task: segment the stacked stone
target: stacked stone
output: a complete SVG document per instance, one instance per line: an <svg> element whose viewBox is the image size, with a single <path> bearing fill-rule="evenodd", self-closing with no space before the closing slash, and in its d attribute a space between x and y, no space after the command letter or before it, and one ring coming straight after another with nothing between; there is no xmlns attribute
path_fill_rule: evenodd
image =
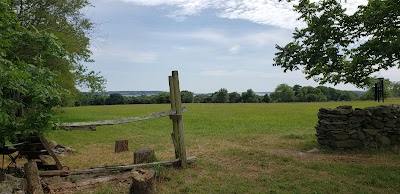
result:
<svg viewBox="0 0 400 194"><path fill-rule="evenodd" d="M319 120L316 127L317 135L317 141L322 145L327 145L336 148L351 148L370 147L374 148L382 146L395 144L400 142L400 105L382 105L384 106L372 107L361 109L357 108L353 110L352 106L340 106L335 109L325 108L320 108L318 115Z"/></svg>

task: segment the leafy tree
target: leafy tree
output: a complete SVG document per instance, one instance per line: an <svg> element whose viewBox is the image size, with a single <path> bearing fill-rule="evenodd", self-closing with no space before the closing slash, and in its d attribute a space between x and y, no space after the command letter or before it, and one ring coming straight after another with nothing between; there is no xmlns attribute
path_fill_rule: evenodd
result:
<svg viewBox="0 0 400 194"><path fill-rule="evenodd" d="M292 36L294 40L283 47L276 45L278 51L275 55L274 62L274 66L281 66L285 71L301 70L305 73L307 79L312 78L322 84L327 83L337 84L342 82L354 84L359 87L366 87L370 85L371 81L369 77L372 73L377 72L382 69L387 69L391 67L400 67L399 62L400 52L400 23L398 18L400 17L400 2L397 0L370 0L367 6L360 6L358 10L352 15L347 15L338 0L320 0L317 4L308 0L300 0L298 5L294 6L294 10L300 14L298 19L304 21L308 26L303 29L296 29Z"/></svg>
<svg viewBox="0 0 400 194"><path fill-rule="evenodd" d="M194 102L197 103L212 103L212 97L210 95L204 94L199 94L195 96L194 97Z"/></svg>
<svg viewBox="0 0 400 194"><path fill-rule="evenodd" d="M305 86L300 89L297 96L297 100L301 102L315 102L326 101L327 99L327 97L317 88L316 88L309 86Z"/></svg>
<svg viewBox="0 0 400 194"><path fill-rule="evenodd" d="M320 90L326 97L328 101L336 101L338 100L340 95L341 95L341 91L339 90L334 89L334 88L323 86L317 86L316 88Z"/></svg>
<svg viewBox="0 0 400 194"><path fill-rule="evenodd" d="M227 89L223 88L220 89L220 90L212 95L212 101L215 103L225 103L229 102L229 95Z"/></svg>
<svg viewBox="0 0 400 194"><path fill-rule="evenodd" d="M400 97L400 82L394 82L393 81L392 90L393 97Z"/></svg>
<svg viewBox="0 0 400 194"><path fill-rule="evenodd" d="M358 96L356 93L349 91L340 91L340 95L338 99L338 101L350 101L357 100Z"/></svg>
<svg viewBox="0 0 400 194"><path fill-rule="evenodd" d="M252 89L248 89L247 91L242 93L242 102L245 103L258 103L259 101L258 97Z"/></svg>
<svg viewBox="0 0 400 194"><path fill-rule="evenodd" d="M153 103L158 104L165 104L170 103L170 98L169 93L163 92L162 93L158 93L160 94L154 96L152 100Z"/></svg>
<svg viewBox="0 0 400 194"><path fill-rule="evenodd" d="M262 102L269 103L270 103L271 100L268 94L265 94L262 99Z"/></svg>
<svg viewBox="0 0 400 194"><path fill-rule="evenodd" d="M105 100L105 104L110 105L123 104L124 100L123 102L123 96L121 94L117 93L114 93L110 94L108 98Z"/></svg>
<svg viewBox="0 0 400 194"><path fill-rule="evenodd" d="M67 57L64 49L59 47L60 43L54 36L45 32L39 31L33 27L26 27L22 26L17 22L15 12L11 11L11 2L7 0L2 0L0 3L0 93L0 147L7 140L12 141L18 132L24 135L38 132L42 133L52 128L54 113L52 109L53 107L61 104L61 97L67 92L60 87L58 80L60 78L48 68L40 65L42 62L42 57L57 58L62 58ZM17 52L15 53L9 51L19 51L14 49L23 47L30 48L34 48L28 56L21 55Z"/></svg>
<svg viewBox="0 0 400 194"><path fill-rule="evenodd" d="M229 103L238 103L242 101L241 96L239 93L235 92L232 92L228 94L229 96Z"/></svg>
<svg viewBox="0 0 400 194"><path fill-rule="evenodd" d="M91 51L89 50L90 42L90 35L94 26L92 22L84 16L81 10L90 5L87 0L44 0L40 1L18 0L12 0L8 3L16 16L16 20L20 25L33 31L51 34L52 38L57 40L56 46L62 48L65 52L65 57L60 57L52 55L40 55L40 60L35 60L42 49L36 45L44 45L52 39L43 39L26 36L15 36L15 40L20 43L6 51L10 54L9 55L23 60L35 66L46 67L55 73L61 75L58 81L61 86L69 91L72 96L68 97L64 96L64 100L69 101L79 94L76 85L78 85L83 88L89 88L92 92L103 91L105 79L97 73L93 71L89 71L81 62L93 62L90 58ZM27 42L32 42L32 44L23 44Z"/></svg>
<svg viewBox="0 0 400 194"><path fill-rule="evenodd" d="M296 97L297 96L299 91L302 87L302 86L296 84L296 85L293 86L293 90Z"/></svg>
<svg viewBox="0 0 400 194"><path fill-rule="evenodd" d="M296 97L292 88L286 84L281 84L277 86L274 92L270 94L271 101L274 102L292 102L296 101Z"/></svg>
<svg viewBox="0 0 400 194"><path fill-rule="evenodd" d="M183 91L181 91L181 99L182 103L192 103L194 99L194 95L193 92L192 92L185 90Z"/></svg>

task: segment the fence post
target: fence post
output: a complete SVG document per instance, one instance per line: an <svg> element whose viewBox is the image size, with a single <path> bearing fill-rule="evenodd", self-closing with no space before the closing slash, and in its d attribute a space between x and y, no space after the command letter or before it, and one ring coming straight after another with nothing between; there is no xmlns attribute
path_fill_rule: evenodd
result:
<svg viewBox="0 0 400 194"><path fill-rule="evenodd" d="M179 82L178 71L174 71L172 72L174 95L175 102L176 116L176 121L178 128L178 137L179 141L178 146L178 150L179 158L181 162L181 167L183 168L187 168L187 164L186 151L184 139L184 133L182 117L182 110L180 89Z"/></svg>
<svg viewBox="0 0 400 194"><path fill-rule="evenodd" d="M175 158L178 159L180 158L179 149L180 148L179 143L179 130L177 122L176 117L171 117L173 128L173 132L171 135L171 139L172 139L175 150ZM172 110L176 110L175 93L173 77L171 76L169 76L170 95L171 108ZM176 112L175 113L176 115Z"/></svg>

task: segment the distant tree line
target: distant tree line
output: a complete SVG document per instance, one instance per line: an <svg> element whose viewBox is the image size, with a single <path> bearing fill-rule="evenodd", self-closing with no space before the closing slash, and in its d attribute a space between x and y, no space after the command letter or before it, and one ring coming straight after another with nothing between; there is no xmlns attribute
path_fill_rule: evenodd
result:
<svg viewBox="0 0 400 194"><path fill-rule="evenodd" d="M181 92L181 98L183 103L264 103L287 102L313 102L336 101L370 100L374 100L374 89L372 86L365 92L345 91L323 86L311 87L313 86L302 86L298 85L290 86L286 84L281 84L276 87L275 92L261 96L256 94L252 89L248 89L247 91L242 93L234 92L228 92L228 89L223 88L211 94L200 94L194 95L194 93L186 90ZM104 94L82 93L79 98L75 103L75 106L100 105L133 104L165 104L170 103L169 93L165 92L162 92L156 95L124 96L118 93L113 93L108 95ZM390 80L386 79L384 84L385 88L384 92L385 98L396 97L400 97L400 82L391 82Z"/></svg>

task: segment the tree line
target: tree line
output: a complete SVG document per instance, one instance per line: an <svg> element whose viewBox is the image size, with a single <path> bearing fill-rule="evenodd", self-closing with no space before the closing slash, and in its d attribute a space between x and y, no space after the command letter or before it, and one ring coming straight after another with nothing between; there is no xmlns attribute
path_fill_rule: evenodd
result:
<svg viewBox="0 0 400 194"><path fill-rule="evenodd" d="M210 94L195 94L192 92L185 90L181 92L181 98L183 103L263 103L286 102L312 102L335 101L371 100L374 100L374 90L372 86L365 92L345 91L336 89L331 87L321 86L314 87L310 86L302 86L298 85L290 86L286 84L279 84L272 93L263 95L258 95L251 89L241 93L235 92L228 92L228 90L224 88ZM162 92L156 95L124 96L118 93L104 94L82 93L78 101L75 102L75 106L100 105L131 104L163 104L170 103L169 93L165 92ZM400 82L392 82L386 78L385 83L385 97L400 97Z"/></svg>

